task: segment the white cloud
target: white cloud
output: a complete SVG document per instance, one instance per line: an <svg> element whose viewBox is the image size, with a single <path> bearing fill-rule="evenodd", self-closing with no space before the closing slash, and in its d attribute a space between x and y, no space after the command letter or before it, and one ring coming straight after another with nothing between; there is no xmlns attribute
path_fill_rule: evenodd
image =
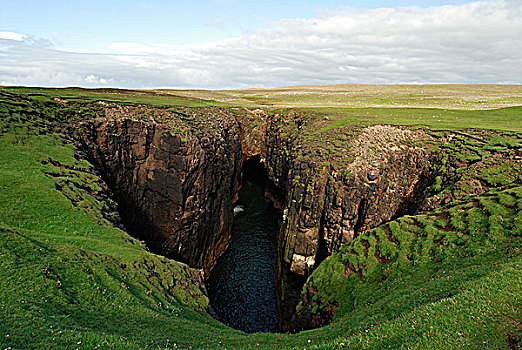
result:
<svg viewBox="0 0 522 350"><path fill-rule="evenodd" d="M0 39L4 39L18 41L23 41L24 36L22 34L11 32L0 32Z"/></svg>
<svg viewBox="0 0 522 350"><path fill-rule="evenodd" d="M40 47L45 48L49 48L53 46L52 42L50 40L36 37L31 35L24 35L19 33L4 31L0 31L0 40L7 40L19 42L22 42L29 46Z"/></svg>
<svg viewBox="0 0 522 350"><path fill-rule="evenodd" d="M410 82L491 82L522 83L522 2L513 0L494 0L459 5L424 8L411 7L395 9L380 9L368 10L348 8L334 12L326 12L317 18L284 20L274 23L271 28L236 38L199 45L179 46L156 44L115 43L110 47L119 54L112 55L67 53L54 50L29 37L14 33L6 34L0 33L0 84L60 86L70 85L136 87L201 87L212 88L360 82L377 83Z"/></svg>

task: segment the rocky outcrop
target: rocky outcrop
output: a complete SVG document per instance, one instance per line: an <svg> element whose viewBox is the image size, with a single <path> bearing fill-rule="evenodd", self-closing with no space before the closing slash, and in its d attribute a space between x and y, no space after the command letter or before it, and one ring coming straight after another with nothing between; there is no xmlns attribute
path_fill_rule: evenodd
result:
<svg viewBox="0 0 522 350"><path fill-rule="evenodd" d="M259 156L264 158L267 145L266 140L268 127L270 119L266 112L260 109L255 110L251 110L244 108L246 109L234 109L235 117L238 124L241 142L242 153L243 159L249 159L255 156Z"/></svg>
<svg viewBox="0 0 522 350"><path fill-rule="evenodd" d="M280 274L282 306L282 329L288 329L288 323L300 296L300 287L314 268L325 258L338 250L342 244L352 240L356 236L393 218L408 213L413 213L422 206L427 197L434 178L430 166L435 158L425 146L430 137L422 131L390 126L373 126L356 130L353 137L343 145L344 159L337 159L333 165L323 160L329 156L300 144L298 140L281 140L280 133L269 134L267 150L273 151L267 155L267 166L271 175L280 174L279 184L285 186L286 202L284 209L286 221L279 239Z"/></svg>
<svg viewBox="0 0 522 350"><path fill-rule="evenodd" d="M323 223L320 237L328 256L338 250L342 244L352 240L356 236L398 216L414 213L423 206L429 194L429 189L434 180L434 175L430 166L434 160L434 155L430 153L425 145L429 138L422 130L413 131L405 128L378 125L366 128L350 142L350 151L355 157L343 173L330 175L325 190L325 198L323 212Z"/></svg>
<svg viewBox="0 0 522 350"><path fill-rule="evenodd" d="M433 161L433 157L425 145L429 138L423 131L390 126L373 126L357 130L356 135L345 144L346 159L341 169L324 162L329 156L309 148L297 137L288 132L288 119L273 116L268 119L265 138L257 137L256 141L264 138L265 142L260 148L261 160L265 165L271 183L284 194L285 225L281 240L282 259L290 265L291 272L305 276L314 266L319 250L323 249L322 254L329 255L356 235L402 214L415 211L427 197L433 177L428 166Z"/></svg>
<svg viewBox="0 0 522 350"><path fill-rule="evenodd" d="M202 268L208 273L218 257L227 247L233 215L232 201L238 190L241 165L241 147L238 129L234 119L220 110L205 110L210 120L195 122L189 111L174 113L161 110L148 120L137 120L140 110L129 108L121 109L106 109L107 118L83 122L79 127L79 138L88 150L93 161L111 187L119 204L119 211L126 226L133 235L145 241L152 251L181 261L193 267Z"/></svg>

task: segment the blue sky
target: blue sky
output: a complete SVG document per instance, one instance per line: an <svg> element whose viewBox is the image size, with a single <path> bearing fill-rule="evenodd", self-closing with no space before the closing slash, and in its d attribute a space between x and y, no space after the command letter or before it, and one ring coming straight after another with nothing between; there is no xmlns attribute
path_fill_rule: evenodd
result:
<svg viewBox="0 0 522 350"><path fill-rule="evenodd" d="M261 1L257 0L243 1L239 0L175 1L160 0L140 1L108 0L70 1L0 0L0 30L10 31L47 38L59 49L87 52L111 52L110 43L131 42L143 44L161 43L166 44L198 44L210 41L238 36L267 27L273 22L281 19L302 18L309 18L347 7L366 8L417 6L425 7L434 5L463 3L467 1L410 1L406 0L386 1L349 1L331 0L315 1L305 0L295 1L267 0Z"/></svg>
<svg viewBox="0 0 522 350"><path fill-rule="evenodd" d="M12 84L62 86L72 85L134 87L199 87L214 88L348 82L386 83L419 82L522 82L519 59L522 33L522 0L450 1L425 0L421 1L398 0L392 1L308 1L251 1L229 0L187 1L144 0L140 1L66 1L0 0L0 85Z"/></svg>

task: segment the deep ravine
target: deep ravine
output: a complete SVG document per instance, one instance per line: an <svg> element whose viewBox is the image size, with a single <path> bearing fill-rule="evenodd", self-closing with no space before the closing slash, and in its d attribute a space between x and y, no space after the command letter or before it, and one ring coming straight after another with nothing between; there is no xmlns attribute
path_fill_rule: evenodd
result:
<svg viewBox="0 0 522 350"><path fill-rule="evenodd" d="M430 190L437 154L429 151L430 135L419 129L381 125L363 127L353 126L345 128L344 142L328 150L308 145L291 131L302 126L305 116L266 115L262 112L250 111L240 114L217 108L164 110L125 106L104 109L105 119L82 121L76 131L76 138L113 192L124 224L132 235L144 241L153 252L186 263L191 267L201 269L208 283L211 305L219 319L235 328L247 331L291 331L290 324L304 284L310 274L321 261L358 235L395 217L421 207ZM247 241L258 236L241 226L256 225L256 221L269 227L267 235L254 242ZM252 193L245 196L245 190L257 193L256 205L268 206L259 210L248 207ZM219 265L227 266L222 274L231 280L219 281L218 257L222 257ZM256 313L274 315L256 324L252 323ZM244 211L233 216L233 205L243 205ZM239 295L225 295L229 284ZM219 313L226 303L237 309ZM242 312L234 322L225 315ZM252 266L248 256L263 269L262 273ZM244 269L243 275L233 276L234 269ZM261 286L266 289L262 297L255 289ZM145 113L155 116L145 121L140 117ZM257 249L263 248L267 253L261 258ZM250 307L246 297L251 298L257 306ZM235 242L246 244L235 249ZM282 211L273 210L273 202ZM243 191L236 197L242 183ZM232 263L222 263L228 257Z"/></svg>
<svg viewBox="0 0 522 350"><path fill-rule="evenodd" d="M264 197L264 187L250 179L245 179L239 194L239 200L236 207L231 239L229 247L218 260L210 275L207 285L211 306L216 318L222 322L234 328L248 333L257 332L277 332L279 328L279 319L276 305L274 279L276 237L281 211L274 208L273 203Z"/></svg>

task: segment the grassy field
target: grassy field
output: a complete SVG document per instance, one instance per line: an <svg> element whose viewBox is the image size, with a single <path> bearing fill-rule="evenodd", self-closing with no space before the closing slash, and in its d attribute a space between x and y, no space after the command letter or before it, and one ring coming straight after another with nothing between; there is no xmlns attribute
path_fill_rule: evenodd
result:
<svg viewBox="0 0 522 350"><path fill-rule="evenodd" d="M141 104L159 107L179 106L194 107L204 107L208 106L262 108L269 110L295 110L313 115L316 123L310 124L311 132L318 132L355 123L373 124L380 123L399 125L426 125L432 128L451 130L470 128L478 128L499 130L522 131L522 86L512 85L335 85L331 86L303 86L268 89L226 90L219 91L197 90L134 90L70 88L66 89L28 88L13 87L5 89L46 101L53 97L71 101L99 101Z"/></svg>
<svg viewBox="0 0 522 350"><path fill-rule="evenodd" d="M438 129L484 128L489 129L522 131L522 86L512 85L365 85L351 84L349 85L314 86L299 86L268 89L226 90L217 91L195 90L176 91L155 90L165 95L170 94L192 98L211 99L229 106L263 107L311 112L323 118L328 117L320 126L315 127L315 132L359 122L367 124L384 123L399 125L426 125Z"/></svg>
<svg viewBox="0 0 522 350"><path fill-rule="evenodd" d="M337 302L340 306L333 322L325 327L296 334L245 334L218 323L205 312L208 302L199 285L199 272L177 262L147 252L143 244L110 223L114 203L106 196L105 186L88 162L81 157L66 131L74 111L90 109L82 102L103 101L168 107L177 106L259 106L274 109L278 104L295 107L292 94L280 95L296 88L226 92L151 92L112 90L9 88L0 90L0 285L0 348L25 349L261 349L362 349L403 348L418 349L477 348L506 349L519 347L522 341L522 264L520 248L522 243L522 181L520 168L502 168L502 158L490 168L462 170L466 174L493 182L494 188L485 194L465 196L436 211L418 216L400 218L359 237L323 263L310 278L305 293L313 290L312 304L319 313L326 302ZM349 86L370 96L374 89L382 89L386 103L371 101L345 107L314 105L323 98L311 94L308 104L298 107L311 113L305 132L315 137L335 137L335 130L354 122L428 125L433 129L486 128L510 132L500 137L459 144L458 156L473 157L501 152L514 159L520 156L522 114L520 96L522 88L514 86L386 87ZM418 96L419 90L448 99L403 108L407 91ZM453 93L455 100L477 101L473 111L449 102ZM334 95L347 87L324 88L326 95ZM395 89L404 93L395 106L391 106ZM300 87L299 91L316 91L319 87ZM231 99L218 98L218 94L233 95ZM295 101L307 100L303 92Z"/></svg>
<svg viewBox="0 0 522 350"><path fill-rule="evenodd" d="M307 107L328 108L332 107L353 108L384 107L405 108L434 108L471 110L501 108L522 105L522 86L511 85L378 85L349 84L345 85L313 86L295 86L267 89L225 90L210 91L204 90L153 90L163 94L170 94L193 98L210 99L229 104L282 107L288 108Z"/></svg>
<svg viewBox="0 0 522 350"><path fill-rule="evenodd" d="M354 123L361 123L365 125L378 124L407 125L411 126L418 125L425 125L435 130L459 130L473 128L508 131L522 131L522 107L518 106L487 110L454 110L431 108L371 108L347 109L329 108L325 109L311 108L300 108L299 111L312 113L318 116L320 128L316 127L315 132L320 132ZM319 120L325 117L329 119L325 122Z"/></svg>
<svg viewBox="0 0 522 350"><path fill-rule="evenodd" d="M48 101L51 97L73 102L75 101L84 102L102 101L109 102L121 102L131 104L144 104L157 107L179 106L194 107L217 106L223 104L216 101L182 96L178 96L173 94L163 94L150 91L127 90L111 89L89 89L75 88L59 89L47 88L25 87L6 87L5 90L10 91L28 96L35 100Z"/></svg>

